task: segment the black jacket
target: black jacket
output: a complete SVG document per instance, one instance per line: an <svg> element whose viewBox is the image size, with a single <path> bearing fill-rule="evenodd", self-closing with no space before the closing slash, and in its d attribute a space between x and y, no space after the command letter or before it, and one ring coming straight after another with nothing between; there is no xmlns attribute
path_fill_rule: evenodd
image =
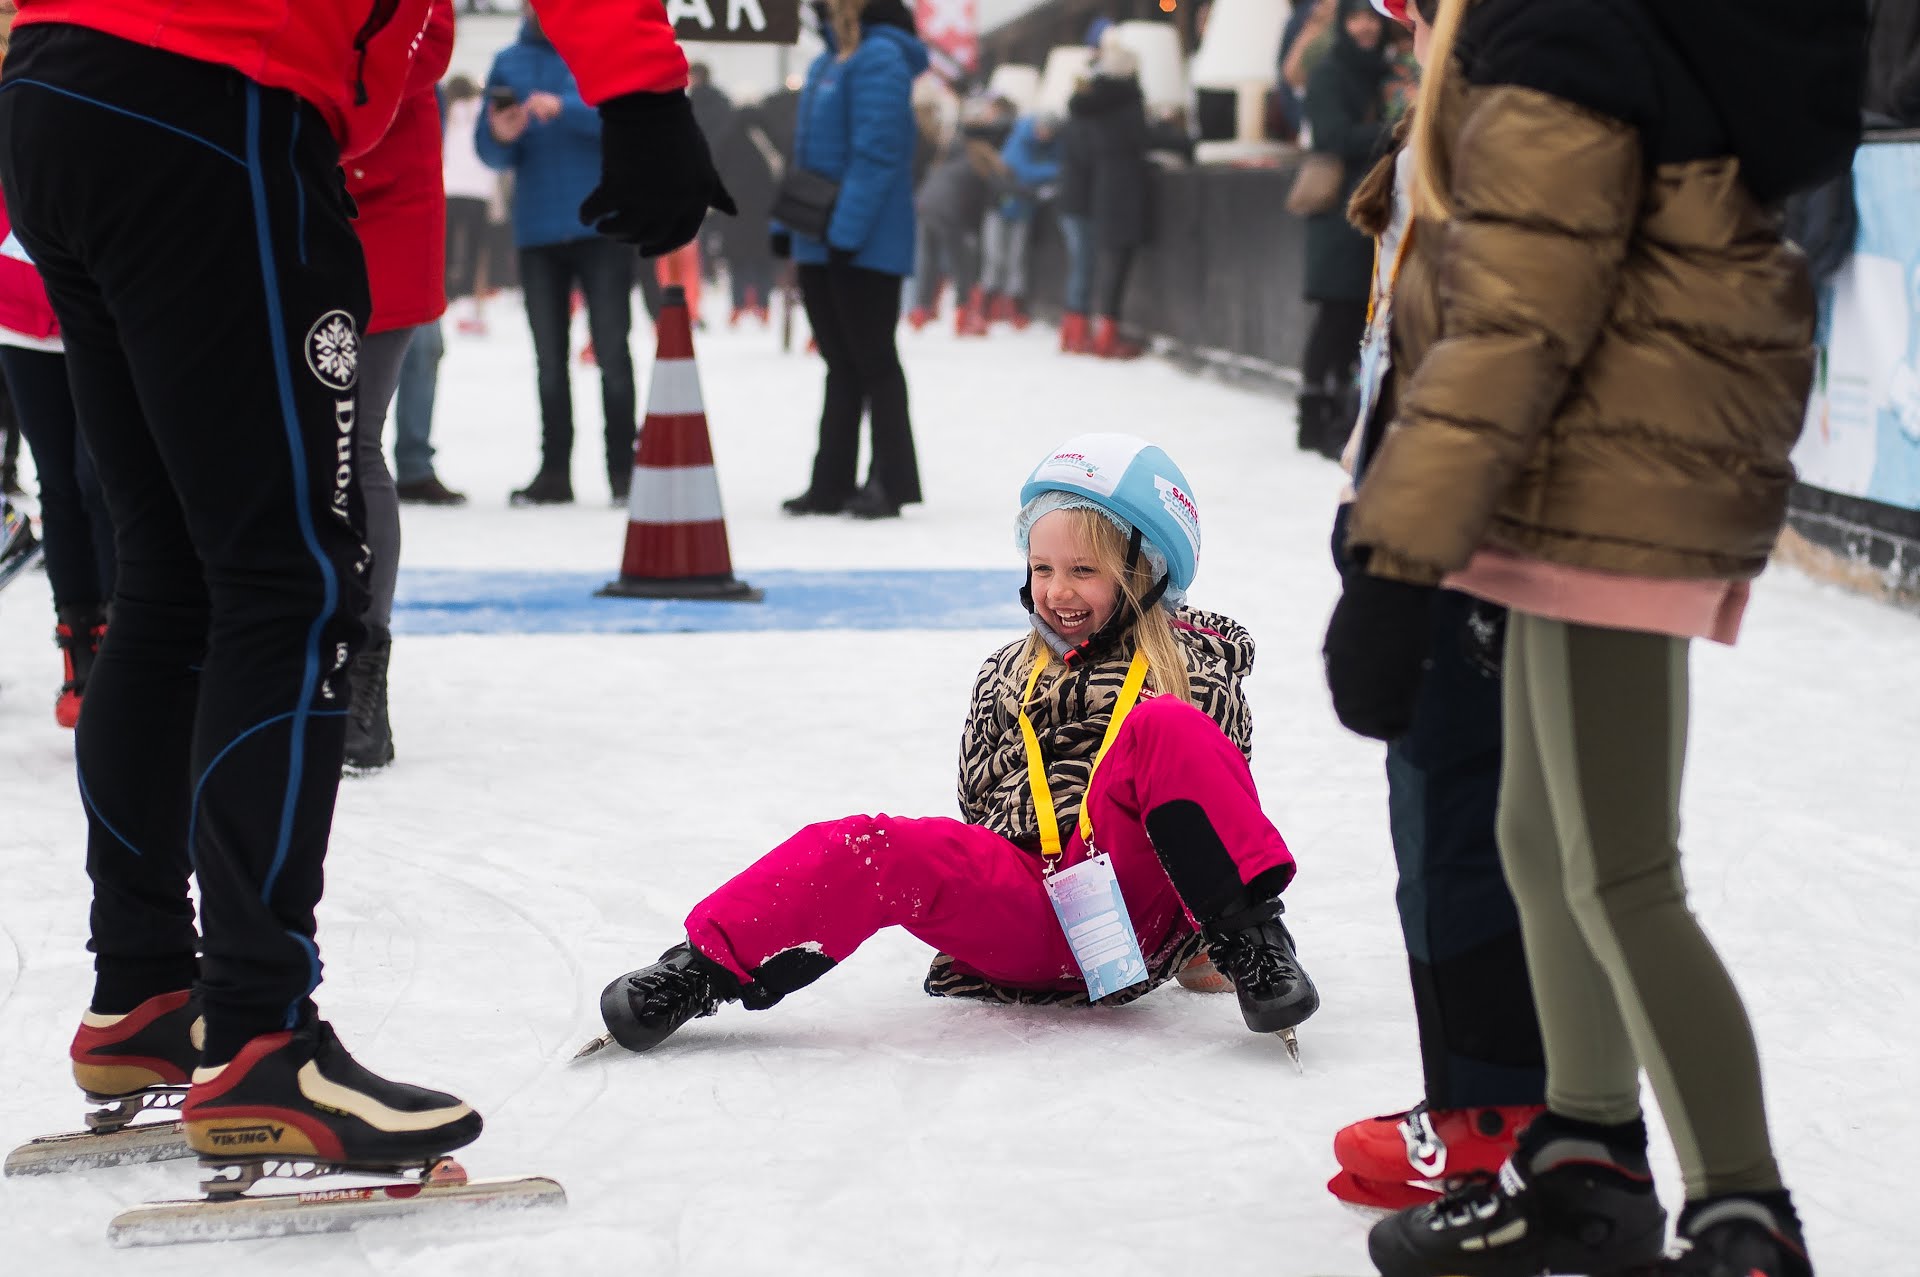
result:
<svg viewBox="0 0 1920 1277"><path fill-rule="evenodd" d="M1150 239L1150 167L1146 158L1150 138L1142 93L1136 78L1097 76L1069 102L1069 124L1063 143L1063 185L1084 182L1085 210L1068 203L1068 192L1063 188L1063 211L1080 212L1092 219L1095 244L1104 249L1132 248Z"/></svg>
<svg viewBox="0 0 1920 1277"><path fill-rule="evenodd" d="M1361 48L1338 26L1334 44L1311 73L1305 97L1305 114L1311 128L1313 152L1338 156L1345 164L1345 178L1338 201L1331 209L1308 218L1304 294L1309 300L1363 300L1368 296L1372 242L1347 224L1346 203L1383 143L1389 126L1383 123L1383 86L1389 69L1381 50Z"/></svg>

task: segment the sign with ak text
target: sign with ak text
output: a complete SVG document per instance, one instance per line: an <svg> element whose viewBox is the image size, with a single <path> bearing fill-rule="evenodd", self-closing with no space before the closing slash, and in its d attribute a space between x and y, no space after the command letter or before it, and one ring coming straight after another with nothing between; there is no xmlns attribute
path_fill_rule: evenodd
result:
<svg viewBox="0 0 1920 1277"><path fill-rule="evenodd" d="M684 41L791 45L797 41L800 29L799 0L665 0L666 13L678 39Z"/></svg>

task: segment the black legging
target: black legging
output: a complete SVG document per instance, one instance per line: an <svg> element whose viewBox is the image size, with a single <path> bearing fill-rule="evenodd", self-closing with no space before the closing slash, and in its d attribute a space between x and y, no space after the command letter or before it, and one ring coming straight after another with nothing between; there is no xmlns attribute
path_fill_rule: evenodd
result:
<svg viewBox="0 0 1920 1277"><path fill-rule="evenodd" d="M1121 315L1123 300L1135 254L1133 246L1103 247L1098 256L1094 315L1118 320Z"/></svg>
<svg viewBox="0 0 1920 1277"><path fill-rule="evenodd" d="M899 276L852 266L802 265L797 270L804 308L827 369L819 442L808 492L824 503L842 503L854 492L862 412L870 417L873 443L868 483L877 481L891 500L904 504L922 500L909 415L906 379L894 344L902 282Z"/></svg>
<svg viewBox="0 0 1920 1277"><path fill-rule="evenodd" d="M0 363L38 472L47 570L57 610L96 608L111 599L115 576L114 528L92 459L82 442L64 355L8 346L0 348Z"/></svg>
<svg viewBox="0 0 1920 1277"><path fill-rule="evenodd" d="M1365 333L1367 304L1364 299L1330 299L1319 301L1303 354L1302 379L1304 390L1311 392L1329 388L1328 382L1343 383L1350 379L1358 363L1360 343Z"/></svg>

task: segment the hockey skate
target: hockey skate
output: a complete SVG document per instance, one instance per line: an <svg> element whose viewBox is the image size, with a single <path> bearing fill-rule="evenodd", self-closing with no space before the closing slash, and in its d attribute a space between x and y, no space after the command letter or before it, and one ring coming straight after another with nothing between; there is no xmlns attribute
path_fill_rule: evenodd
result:
<svg viewBox="0 0 1920 1277"><path fill-rule="evenodd" d="M311 1018L298 1029L254 1037L226 1065L196 1069L182 1112L187 1141L207 1173L199 1199L150 1203L122 1212L110 1225L109 1240L120 1246L336 1231L377 1219L449 1207L558 1205L566 1199L560 1185L543 1177L475 1181L447 1154L477 1138L483 1126L479 1114L452 1095L382 1078L355 1061L325 1022ZM291 1193L251 1192L259 1183L275 1179L306 1180L345 1175L375 1182Z"/></svg>
<svg viewBox="0 0 1920 1277"><path fill-rule="evenodd" d="M197 998L186 989L148 999L120 1016L85 1013L70 1050L74 1078L93 1107L85 1116L85 1129L38 1138L9 1152L5 1164L5 1175L45 1174L190 1157L182 1122L173 1116L186 1096L191 1073L198 1060L204 1027ZM162 1120L142 1123L139 1119L155 1113L169 1115Z"/></svg>
<svg viewBox="0 0 1920 1277"><path fill-rule="evenodd" d="M1529 1125L1498 1175L1475 1173L1453 1179L1448 1194L1432 1204L1413 1207L1381 1220L1369 1234L1369 1254L1383 1277L1532 1277L1542 1273L1630 1273L1660 1259L1666 1216L1656 1196L1645 1153L1644 1127L1633 1140L1605 1137L1602 1129L1548 1115Z"/></svg>
<svg viewBox="0 0 1920 1277"><path fill-rule="evenodd" d="M715 1014L721 1003L740 999L740 983L730 972L685 943L669 949L657 963L615 979L604 989L599 1007L608 1032L586 1044L573 1058L582 1059L615 1043L635 1053L652 1050L691 1019Z"/></svg>
<svg viewBox="0 0 1920 1277"><path fill-rule="evenodd" d="M1676 1231L1675 1252L1646 1271L1643 1277L1814 1277L1799 1221L1787 1192L1729 1196L1689 1203L1681 1212Z"/></svg>
<svg viewBox="0 0 1920 1277"><path fill-rule="evenodd" d="M1470 1173L1495 1173L1513 1150L1519 1130L1544 1112L1544 1106L1488 1106L1435 1110L1423 1102L1409 1111L1357 1121L1337 1132L1332 1145L1343 1174L1329 1183L1330 1192L1351 1204L1377 1208L1384 1202L1394 1210L1427 1203L1442 1195L1445 1179ZM1349 1186L1358 1186L1352 1196L1342 1190Z"/></svg>

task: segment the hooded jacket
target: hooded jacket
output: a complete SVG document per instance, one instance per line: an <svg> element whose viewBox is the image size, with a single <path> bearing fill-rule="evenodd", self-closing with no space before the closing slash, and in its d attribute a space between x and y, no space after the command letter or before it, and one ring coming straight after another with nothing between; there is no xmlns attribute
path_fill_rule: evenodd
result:
<svg viewBox="0 0 1920 1277"><path fill-rule="evenodd" d="M822 26L827 48L811 65L801 96L794 145L794 164L840 183L825 242L795 234L791 253L797 265L825 264L831 248L852 252L854 266L904 277L913 271L915 231L912 168L918 131L911 104L911 83L928 65L928 52L913 30L913 20L900 0L871 0L860 13L860 40L852 52L841 58L836 23Z"/></svg>
<svg viewBox="0 0 1920 1277"><path fill-rule="evenodd" d="M1073 131L1064 145L1074 154L1063 162L1077 169L1073 182L1084 182L1084 210L1079 189L1073 193L1071 207L1063 197L1063 209L1090 217L1097 246L1106 249L1136 248L1149 240L1151 189L1148 160L1149 134L1142 91L1136 77L1096 75L1068 102Z"/></svg>
<svg viewBox="0 0 1920 1277"><path fill-rule="evenodd" d="M113 0L19 0L16 31L41 22L70 23L201 61L232 67L260 84L295 91L322 113L345 158L363 153L386 133L402 96L414 48L426 24L430 0ZM539 0L538 7L593 103L635 90L668 91L686 85L686 64L666 17L663 0Z"/></svg>
<svg viewBox="0 0 1920 1277"><path fill-rule="evenodd" d="M1040 841L1019 717L1021 695L1032 669L1023 659L1025 639L998 650L983 664L974 686L960 748L959 803L962 818L1023 845L1038 848ZM1072 829L1091 775L1093 760L1111 720L1112 709L1133 657L1131 638L1104 659L1069 673L1056 663L1026 708L1038 738L1060 829ZM1254 660L1254 642L1245 627L1224 615L1184 608L1175 614L1175 633L1185 652L1193 702L1250 758L1252 722L1241 685Z"/></svg>
<svg viewBox="0 0 1920 1277"><path fill-rule="evenodd" d="M513 172L512 219L514 242L521 249L592 238L596 233L579 218L580 205L599 182L601 122L597 111L584 100L574 75L540 25L524 22L517 42L497 53L486 81L486 92L505 86L523 103L534 92L548 92L562 99L561 114L544 123L530 118L525 132L510 145L495 139L484 108L475 124L475 150L490 168Z"/></svg>
<svg viewBox="0 0 1920 1277"><path fill-rule="evenodd" d="M1802 255L1783 242L1770 201L1850 165L1864 61L1864 12L1858 0L1690 0L1686 6L1632 0L1472 0L1440 98L1438 174L1454 212L1443 226L1417 222L1394 295L1390 427L1365 473L1348 534L1375 575L1428 584L1463 566L1483 544L1553 563L1647 577L1747 579L1762 571L1782 521L1813 365L1814 300Z"/></svg>

